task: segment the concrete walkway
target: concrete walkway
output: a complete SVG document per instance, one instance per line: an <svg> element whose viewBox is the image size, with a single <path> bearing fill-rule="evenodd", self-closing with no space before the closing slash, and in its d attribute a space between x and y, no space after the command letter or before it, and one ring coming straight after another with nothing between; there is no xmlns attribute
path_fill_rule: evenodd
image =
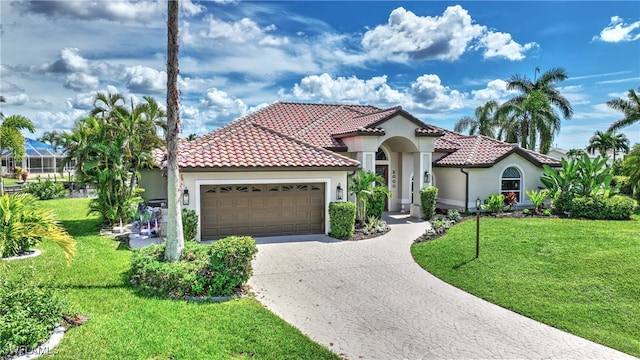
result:
<svg viewBox="0 0 640 360"><path fill-rule="evenodd" d="M249 282L258 300L273 312L313 339L346 359L459 359L463 358L522 359L558 358L563 359L634 359L627 355L542 324L477 298L441 281L420 268L412 259L409 248L413 240L423 233L427 223L398 214L389 219L392 230L383 237L355 242L337 240L323 236L264 238L257 239L259 252L254 263L254 275Z"/></svg>

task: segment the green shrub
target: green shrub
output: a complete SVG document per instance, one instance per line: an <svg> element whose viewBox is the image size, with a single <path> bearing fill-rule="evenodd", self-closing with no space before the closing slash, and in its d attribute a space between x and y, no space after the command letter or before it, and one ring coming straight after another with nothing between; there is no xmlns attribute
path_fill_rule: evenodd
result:
<svg viewBox="0 0 640 360"><path fill-rule="evenodd" d="M636 201L626 196L616 195L610 198L597 196L585 197L575 197L571 204L570 216L576 218L580 218L604 220L626 220L630 218L636 206Z"/></svg>
<svg viewBox="0 0 640 360"><path fill-rule="evenodd" d="M575 195L568 191L563 191L555 194L552 200L551 204L553 208L553 212L556 214L561 215L571 210L572 201Z"/></svg>
<svg viewBox="0 0 640 360"><path fill-rule="evenodd" d="M195 210L186 209L182 209L182 217L184 240L187 241L195 241L197 235L198 225L198 217Z"/></svg>
<svg viewBox="0 0 640 360"><path fill-rule="evenodd" d="M438 193L438 189L433 186L429 186L431 187L424 188L420 190L421 208L423 219L430 219L435 214L436 204L436 198Z"/></svg>
<svg viewBox="0 0 640 360"><path fill-rule="evenodd" d="M61 322L65 305L61 298L51 289L35 285L33 281L33 269L30 273L25 269L18 275L9 276L5 270L0 279L0 358L35 349L38 345L48 340L56 326Z"/></svg>
<svg viewBox="0 0 640 360"><path fill-rule="evenodd" d="M331 202L329 205L329 210L331 234L330 235L337 238L350 238L354 233L356 213L356 204L349 202Z"/></svg>
<svg viewBox="0 0 640 360"><path fill-rule="evenodd" d="M36 182L27 184L23 189L24 192L31 194L35 196L41 200L46 200L60 198L66 196L67 192L65 189L63 184L59 182L54 182L48 179L41 182Z"/></svg>
<svg viewBox="0 0 640 360"><path fill-rule="evenodd" d="M509 205L505 205L505 196L502 194L490 194L488 198L484 200L484 204L481 206L482 210L492 214L497 214L509 209L510 207Z"/></svg>
<svg viewBox="0 0 640 360"><path fill-rule="evenodd" d="M211 245L210 257L211 265L211 271L213 272L212 283L210 294L216 294L226 296L230 295L237 290L248 280L251 275L252 269L251 261L258 250L257 250L254 238L247 236L231 236L215 242Z"/></svg>
<svg viewBox="0 0 640 360"><path fill-rule="evenodd" d="M374 192L372 196L369 199L366 209L366 215L367 219L374 217L377 219L381 219L383 214L387 198L386 194L382 192Z"/></svg>
<svg viewBox="0 0 640 360"><path fill-rule="evenodd" d="M188 296L228 296L238 291L249 278L252 270L251 261L257 252L254 239L250 237L239 237L233 236L216 241L210 246L191 241L186 243L180 261L170 262L164 262L165 244L148 246L133 252L130 276L130 281L144 291L156 295L181 297Z"/></svg>
<svg viewBox="0 0 640 360"><path fill-rule="evenodd" d="M620 194L632 196L633 194L634 187L628 176L614 176L613 179L612 183L614 183L617 187Z"/></svg>
<svg viewBox="0 0 640 360"><path fill-rule="evenodd" d="M534 211L540 211L542 208L544 202L548 196L549 194L549 190L547 189L543 189L539 191L526 189L525 192L526 194L529 198L534 206Z"/></svg>

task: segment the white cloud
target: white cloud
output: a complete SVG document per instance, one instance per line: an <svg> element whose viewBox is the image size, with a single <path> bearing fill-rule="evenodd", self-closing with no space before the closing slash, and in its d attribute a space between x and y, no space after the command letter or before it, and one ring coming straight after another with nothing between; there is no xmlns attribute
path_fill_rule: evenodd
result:
<svg viewBox="0 0 640 360"><path fill-rule="evenodd" d="M206 124L211 124L218 126L244 115L247 110L247 105L241 100L233 97L224 91L214 88L209 88L200 102L199 112L203 122Z"/></svg>
<svg viewBox="0 0 640 360"><path fill-rule="evenodd" d="M199 36L204 39L224 40L236 43L249 43L254 42L272 46L288 44L288 40L286 37L280 38L266 34L277 29L273 24L262 27L254 21L248 18L244 18L234 22L225 22L216 18L209 14L205 19L205 23L207 24L207 28L199 32ZM185 39L192 42L196 39L193 34L188 33ZM185 30L189 30L188 26Z"/></svg>
<svg viewBox="0 0 640 360"><path fill-rule="evenodd" d="M22 13L32 13L54 18L59 18L61 17L88 20L88 21L103 20L125 22L125 21L140 22L155 21L160 17L166 13L167 9L166 1L148 1L111 0L107 1L18 1L10 3ZM191 0L181 1L181 10L184 15L194 15L200 13L204 8L200 5L194 4Z"/></svg>
<svg viewBox="0 0 640 360"><path fill-rule="evenodd" d="M130 91L140 93L163 93L166 91L167 75L165 71L160 71L144 66L134 66L126 68L123 77L127 87Z"/></svg>
<svg viewBox="0 0 640 360"><path fill-rule="evenodd" d="M30 100L30 98L27 94L21 93L21 94L6 96L7 95L4 96L6 105L23 105L27 104ZM5 115L7 115L6 112Z"/></svg>
<svg viewBox="0 0 640 360"><path fill-rule="evenodd" d="M89 61L81 56L78 48L63 48L60 52L60 58L53 62L43 64L39 66L32 67L32 71L37 71L53 73L61 73L84 72L89 71Z"/></svg>
<svg viewBox="0 0 640 360"><path fill-rule="evenodd" d="M470 42L481 35L486 30L484 26L474 24L468 12L460 6L447 7L442 16L419 16L401 7L391 11L387 24L378 26L372 30L367 31L362 40L362 46L369 51L380 56L420 59L434 59L452 61L457 60L465 51Z"/></svg>
<svg viewBox="0 0 640 360"><path fill-rule="evenodd" d="M500 102L506 98L518 93L518 91L512 90L507 90L507 82L503 80L499 79L494 79L496 80L489 81L484 89L474 90L471 91L472 96L473 100L477 101L479 104L483 104L489 101L494 100Z"/></svg>
<svg viewBox="0 0 640 360"><path fill-rule="evenodd" d="M592 40L600 40L606 42L611 42L634 41L640 39L640 20L627 25L622 18L618 16L613 16L609 25L602 30L599 36L594 36Z"/></svg>
<svg viewBox="0 0 640 360"><path fill-rule="evenodd" d="M513 61L521 60L525 58L524 52L538 46L535 42L529 43L522 45L513 40L510 34L501 32L488 31L485 35L480 38L478 48L484 48L485 50L484 55L483 53L484 58L504 58Z"/></svg>
<svg viewBox="0 0 640 360"><path fill-rule="evenodd" d="M342 77L332 78L329 74L325 73L320 75L314 75L308 76L302 79L299 84L295 84L291 94L298 99L303 100L319 99L324 102L348 102L381 104L400 104L409 102L407 96L393 89L386 83L387 77L383 75L366 80L359 79L354 76L348 78Z"/></svg>
<svg viewBox="0 0 640 360"><path fill-rule="evenodd" d="M97 88L99 84L99 80L97 77L89 75L82 73L73 73L68 75L65 81L64 86L66 88L77 91L85 91L92 90Z"/></svg>
<svg viewBox="0 0 640 360"><path fill-rule="evenodd" d="M467 95L456 90L451 90L449 87L442 85L439 76L434 74L426 74L419 77L411 86L411 90L416 109L426 110L430 112L443 112L458 109L464 107L464 101Z"/></svg>

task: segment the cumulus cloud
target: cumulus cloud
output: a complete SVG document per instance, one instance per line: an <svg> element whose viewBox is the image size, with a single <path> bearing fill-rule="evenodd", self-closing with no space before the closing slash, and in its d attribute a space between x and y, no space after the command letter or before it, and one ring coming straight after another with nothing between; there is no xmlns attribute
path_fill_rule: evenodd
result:
<svg viewBox="0 0 640 360"><path fill-rule="evenodd" d="M502 101L506 98L518 93L518 91L514 90L507 90L507 82L503 80L499 79L494 79L496 80L489 81L484 89L474 90L471 91L472 99L480 103L485 103L492 100L498 101Z"/></svg>
<svg viewBox="0 0 640 360"><path fill-rule="evenodd" d="M92 90L98 87L99 83L99 79L97 77L89 75L82 73L75 73L68 75L65 81L64 86L66 88L77 91L85 91Z"/></svg>
<svg viewBox="0 0 640 360"><path fill-rule="evenodd" d="M366 32L361 42L363 47L373 53L391 57L398 56L402 57L406 56L413 59L432 59L452 61L457 60L464 52L471 41L481 35L485 30L484 26L474 24L468 12L460 6L456 5L447 8L441 16L419 16L401 7L391 11L387 24L378 26L372 30Z"/></svg>
<svg viewBox="0 0 640 360"><path fill-rule="evenodd" d="M485 48L484 55L483 53L484 58L504 58L513 61L521 60L525 58L524 52L538 46L535 42L533 42L522 45L513 40L510 34L501 32L488 31L486 34L479 39L478 48Z"/></svg>
<svg viewBox="0 0 640 360"><path fill-rule="evenodd" d="M23 93L20 93L20 94L4 96L6 105L23 105L27 104L30 100L30 98L27 94Z"/></svg>
<svg viewBox="0 0 640 360"><path fill-rule="evenodd" d="M78 48L65 48L60 51L60 58L57 60L50 63L46 63L38 66L32 67L32 71L37 71L51 73L62 73L83 72L87 72L89 69L89 61L81 56Z"/></svg>
<svg viewBox="0 0 640 360"><path fill-rule="evenodd" d="M158 71L149 67L143 66L134 66L132 67L127 67L123 75L123 79L127 88L128 89L133 92L142 93L162 93L166 91L167 75L165 71Z"/></svg>
<svg viewBox="0 0 640 360"><path fill-rule="evenodd" d="M640 21L637 21L630 24L625 23L621 17L617 16L613 16L611 19L610 24L601 31L599 35L594 36L592 40L600 40L606 42L613 42L615 43L625 41L634 41L640 39Z"/></svg>
<svg viewBox="0 0 640 360"><path fill-rule="evenodd" d="M419 77L411 86L413 100L416 108L426 110L430 112L443 112L458 109L463 107L466 94L462 93L457 90L453 90L446 86L442 85L439 76L434 74L426 74Z"/></svg>
<svg viewBox="0 0 640 360"><path fill-rule="evenodd" d="M62 17L94 21L99 19L103 20L124 22L126 21L143 22L155 20L166 13L166 2L161 0L151 1L109 0L111 1L15 1L10 4L23 13L32 13L54 18L58 18ZM192 1L188 0L181 4L181 9L184 15L194 15L200 13L203 9L201 5L195 4Z"/></svg>

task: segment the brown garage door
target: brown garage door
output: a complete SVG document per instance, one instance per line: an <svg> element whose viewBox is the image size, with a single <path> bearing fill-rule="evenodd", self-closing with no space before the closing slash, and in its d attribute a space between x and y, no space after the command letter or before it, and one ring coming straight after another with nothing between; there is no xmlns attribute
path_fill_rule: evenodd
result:
<svg viewBox="0 0 640 360"><path fill-rule="evenodd" d="M266 184L244 185L201 185L201 213L202 239L215 239L231 235L267 236L324 233L325 201L325 188L324 183L309 183L305 184Z"/></svg>

